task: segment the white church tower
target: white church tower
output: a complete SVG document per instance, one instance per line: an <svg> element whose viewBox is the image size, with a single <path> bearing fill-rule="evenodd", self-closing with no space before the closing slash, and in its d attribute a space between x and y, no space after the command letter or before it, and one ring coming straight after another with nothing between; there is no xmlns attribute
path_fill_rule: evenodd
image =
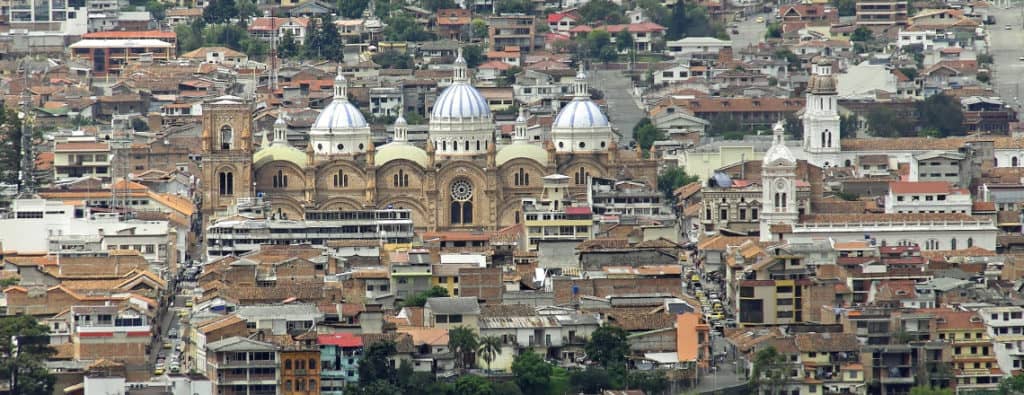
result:
<svg viewBox="0 0 1024 395"><path fill-rule="evenodd" d="M832 73L832 64L830 60L822 57L813 62L813 73L808 83L805 108L803 116L803 147L813 164L823 167L837 164L840 147L840 120L837 101L837 79Z"/></svg>
<svg viewBox="0 0 1024 395"><path fill-rule="evenodd" d="M781 122L773 126L773 143L763 158L762 169L762 205L760 219L760 241L771 241L773 236L770 230L772 225L795 225L798 220L798 212L796 190L796 172L797 160L785 143L784 128Z"/></svg>

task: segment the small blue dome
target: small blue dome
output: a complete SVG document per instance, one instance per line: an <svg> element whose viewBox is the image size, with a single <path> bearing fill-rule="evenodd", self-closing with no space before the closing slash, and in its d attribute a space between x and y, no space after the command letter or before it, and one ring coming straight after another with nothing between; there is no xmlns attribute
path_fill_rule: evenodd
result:
<svg viewBox="0 0 1024 395"><path fill-rule="evenodd" d="M431 117L439 119L444 118L479 118L491 116L491 112L485 98L472 86L467 83L457 82L452 85L443 91L434 104Z"/></svg>
<svg viewBox="0 0 1024 395"><path fill-rule="evenodd" d="M728 188L732 186L732 180L726 173L717 172L712 175L711 179L717 187L724 188Z"/></svg>

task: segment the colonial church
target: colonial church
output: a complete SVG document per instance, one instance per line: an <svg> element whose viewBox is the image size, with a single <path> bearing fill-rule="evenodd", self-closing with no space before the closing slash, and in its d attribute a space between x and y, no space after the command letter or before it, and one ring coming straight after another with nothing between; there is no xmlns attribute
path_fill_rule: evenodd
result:
<svg viewBox="0 0 1024 395"><path fill-rule="evenodd" d="M389 207L409 209L418 230L455 230L496 229L522 222L521 199L542 195L542 176L561 173L571 178L569 193L584 199L589 176L627 178L656 185L657 162L643 157L640 151L618 149L618 138L605 115L589 97L586 74L581 71L575 78L574 99L559 112L552 124L549 138L541 144L528 141L526 116L522 111L516 121L512 143L498 147L492 114L484 97L470 83L466 62L460 54L455 63L453 83L439 95L429 116L427 145L422 148L407 141L407 121L400 115L395 122L393 139L378 148L372 142L369 123L347 97L347 82L340 72L335 79L333 101L319 114L309 133L309 144L305 152L289 145L283 119L275 123L272 142L265 138L258 151L253 148L252 105L228 96L203 106L203 211L208 217L224 211L240 199L259 195L270 202L272 211L287 218L303 218L306 210L346 210Z"/></svg>

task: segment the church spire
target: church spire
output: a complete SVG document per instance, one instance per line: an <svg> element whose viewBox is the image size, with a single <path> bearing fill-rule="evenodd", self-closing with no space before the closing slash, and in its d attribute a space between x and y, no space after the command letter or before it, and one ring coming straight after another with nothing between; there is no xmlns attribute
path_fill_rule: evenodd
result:
<svg viewBox="0 0 1024 395"><path fill-rule="evenodd" d="M273 129L273 140L272 145L278 145L287 144L287 125L285 119L286 114L282 112L278 117L274 124Z"/></svg>
<svg viewBox="0 0 1024 395"><path fill-rule="evenodd" d="M454 63L454 69L453 82L458 83L468 83L468 69L467 63L463 55L463 50L460 46L457 53L457 57Z"/></svg>
<svg viewBox="0 0 1024 395"><path fill-rule="evenodd" d="M337 69L337 74L334 80L334 98L347 100L347 81L342 74L342 69L340 64Z"/></svg>
<svg viewBox="0 0 1024 395"><path fill-rule="evenodd" d="M394 126L394 135L393 142L407 142L407 122L403 115L402 111L400 108L398 116L395 121Z"/></svg>
<svg viewBox="0 0 1024 395"><path fill-rule="evenodd" d="M579 66L578 72L575 78L574 85L574 96L580 98L584 98L589 97L589 88L587 82L587 75L584 70L582 63Z"/></svg>
<svg viewBox="0 0 1024 395"><path fill-rule="evenodd" d="M515 142L525 142L527 139L527 122L528 116L525 107L521 106L519 110L519 114L515 122L513 140Z"/></svg>

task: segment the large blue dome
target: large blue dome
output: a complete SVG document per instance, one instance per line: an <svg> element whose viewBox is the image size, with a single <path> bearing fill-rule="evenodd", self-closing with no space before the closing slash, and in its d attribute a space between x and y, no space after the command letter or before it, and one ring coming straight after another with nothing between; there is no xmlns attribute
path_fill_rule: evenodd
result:
<svg viewBox="0 0 1024 395"><path fill-rule="evenodd" d="M452 85L443 91L434 104L431 117L436 119L455 118L483 118L491 116L491 112L485 98L481 95L479 91L469 84L464 82L457 82Z"/></svg>
<svg viewBox="0 0 1024 395"><path fill-rule="evenodd" d="M552 128L565 129L606 127L610 126L608 120L597 105L592 101L588 99L576 99L567 104L558 114L553 123Z"/></svg>
<svg viewBox="0 0 1024 395"><path fill-rule="evenodd" d="M352 104L347 99L341 98L335 98L318 116L311 128L314 131L335 131L368 127L367 122L361 112Z"/></svg>

